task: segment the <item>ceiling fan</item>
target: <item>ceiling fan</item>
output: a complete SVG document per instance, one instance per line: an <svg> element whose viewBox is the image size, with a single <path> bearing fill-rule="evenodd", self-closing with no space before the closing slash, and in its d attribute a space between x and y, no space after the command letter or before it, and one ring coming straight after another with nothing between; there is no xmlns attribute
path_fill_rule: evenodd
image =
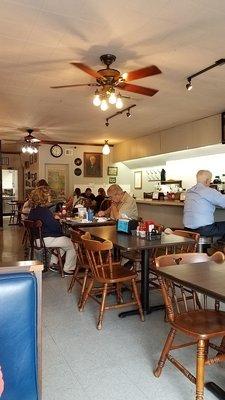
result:
<svg viewBox="0 0 225 400"><path fill-rule="evenodd" d="M160 69L154 65L142 68L125 74L121 74L120 71L109 67L116 60L116 56L111 54L106 54L99 56L102 63L106 65L106 68L96 71L91 68L83 63L73 62L71 64L88 74L96 78L96 83L77 84L58 86L53 86L50 88L57 89L64 88L85 86L94 87L98 87L95 93L95 97L93 101L94 105L100 105L102 101L106 100L107 97L110 103L112 104L116 103L117 98L116 99L115 89L127 91L143 95L150 96L154 95L159 91L156 89L150 88L132 84L128 83L128 82L146 77L155 75L161 73ZM97 99L96 104L94 102L95 99ZM111 103L110 98L113 98ZM117 97L121 96L120 93Z"/></svg>

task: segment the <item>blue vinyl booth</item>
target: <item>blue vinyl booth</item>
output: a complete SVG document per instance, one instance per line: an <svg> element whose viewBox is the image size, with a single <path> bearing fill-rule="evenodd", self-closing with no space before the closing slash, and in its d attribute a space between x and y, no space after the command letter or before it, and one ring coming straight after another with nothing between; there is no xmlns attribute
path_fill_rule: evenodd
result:
<svg viewBox="0 0 225 400"><path fill-rule="evenodd" d="M0 267L0 364L3 375L4 383L4 390L0 400L41 400L41 386L40 382L41 354L40 317L41 307L41 278L43 266L37 261L23 261L13 264L5 264Z"/></svg>

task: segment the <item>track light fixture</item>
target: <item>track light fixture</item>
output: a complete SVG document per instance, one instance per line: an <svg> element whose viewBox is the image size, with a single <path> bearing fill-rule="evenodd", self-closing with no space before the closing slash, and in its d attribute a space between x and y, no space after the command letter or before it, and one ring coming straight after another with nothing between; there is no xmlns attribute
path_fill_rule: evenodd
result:
<svg viewBox="0 0 225 400"><path fill-rule="evenodd" d="M187 78L188 83L186 84L186 88L189 92L191 90L193 86L192 85L192 79L206 72L211 69L221 65L225 64L225 59L220 59L216 61L215 62L215 63L192 75L188 77Z"/></svg>
<svg viewBox="0 0 225 400"><path fill-rule="evenodd" d="M136 106L136 104L134 104L126 108L116 112L116 113L106 118L105 126L109 127L107 126L109 126L109 121L110 119L115 117L126 112L126 116L129 117L131 117L131 114L130 109Z"/></svg>
<svg viewBox="0 0 225 400"><path fill-rule="evenodd" d="M188 83L186 84L186 88L188 91L192 90L193 86L192 85L191 79L188 78Z"/></svg>

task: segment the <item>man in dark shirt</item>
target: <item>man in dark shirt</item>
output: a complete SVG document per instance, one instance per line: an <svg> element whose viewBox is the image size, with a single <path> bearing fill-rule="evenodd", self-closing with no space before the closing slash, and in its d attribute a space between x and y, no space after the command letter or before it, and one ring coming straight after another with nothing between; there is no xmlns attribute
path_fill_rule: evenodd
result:
<svg viewBox="0 0 225 400"><path fill-rule="evenodd" d="M29 220L41 220L43 225L42 226L42 233L43 237L46 247L60 247L62 251L61 253L64 254L65 252L65 258L64 271L66 275L71 275L73 270L75 269L77 255L73 244L70 238L63 235L62 228L60 222L56 220L51 212L47 207L49 199L49 194L47 190L41 187L34 190L31 194L31 199L32 207L28 217ZM57 263L57 257L52 254L51 263Z"/></svg>
<svg viewBox="0 0 225 400"><path fill-rule="evenodd" d="M85 192L81 194L81 196L87 199L88 201L89 199L89 205L87 206L94 207L95 207L96 203L95 196L92 192L91 188L86 188Z"/></svg>

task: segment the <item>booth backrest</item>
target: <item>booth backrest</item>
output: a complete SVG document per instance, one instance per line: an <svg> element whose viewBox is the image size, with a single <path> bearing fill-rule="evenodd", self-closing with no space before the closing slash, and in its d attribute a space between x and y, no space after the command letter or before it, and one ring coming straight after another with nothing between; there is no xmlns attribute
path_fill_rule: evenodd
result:
<svg viewBox="0 0 225 400"><path fill-rule="evenodd" d="M38 392L38 355L37 326L38 322L37 309L38 299L36 275L26 272L24 273L12 273L0 274L0 364L4 379L4 391L0 400L40 400Z"/></svg>

